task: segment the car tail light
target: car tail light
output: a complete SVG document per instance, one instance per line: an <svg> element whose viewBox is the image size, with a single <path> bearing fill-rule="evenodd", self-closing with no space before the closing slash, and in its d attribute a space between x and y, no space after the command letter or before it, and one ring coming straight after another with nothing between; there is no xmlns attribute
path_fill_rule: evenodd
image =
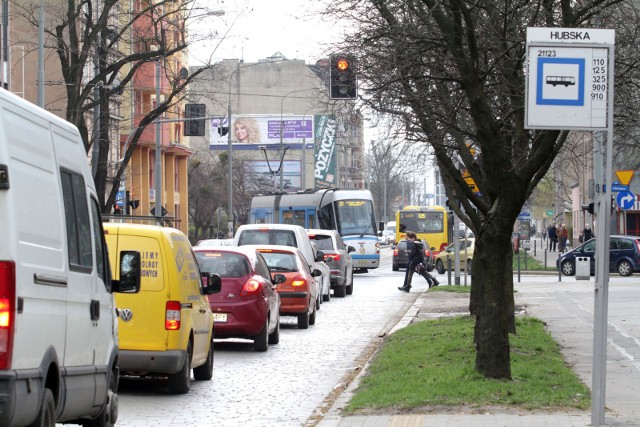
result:
<svg viewBox="0 0 640 427"><path fill-rule="evenodd" d="M448 246L449 246L447 242L443 243L442 243L440 247L440 252L444 251Z"/></svg>
<svg viewBox="0 0 640 427"><path fill-rule="evenodd" d="M325 254L324 257L325 260L327 260L327 258L331 257L333 261L340 261L340 254L332 254L334 255Z"/></svg>
<svg viewBox="0 0 640 427"><path fill-rule="evenodd" d="M307 284L307 280L302 276L296 276L292 281L292 286L295 287L303 286Z"/></svg>
<svg viewBox="0 0 640 427"><path fill-rule="evenodd" d="M11 369L12 350L14 330L15 292L15 262L3 261L0 264L0 369L5 370Z"/></svg>
<svg viewBox="0 0 640 427"><path fill-rule="evenodd" d="M240 292L240 296L246 296L257 293L260 289L261 287L261 283L255 279L249 279L249 280L245 282Z"/></svg>
<svg viewBox="0 0 640 427"><path fill-rule="evenodd" d="M635 240L638 252L640 252L640 239L637 239Z"/></svg>
<svg viewBox="0 0 640 427"><path fill-rule="evenodd" d="M395 250L394 248L393 255L394 256L398 256L399 254L399 249L398 251L397 246Z"/></svg>
<svg viewBox="0 0 640 427"><path fill-rule="evenodd" d="M425 250L424 252L426 257L428 258L432 255L431 254L430 250Z"/></svg>
<svg viewBox="0 0 640 427"><path fill-rule="evenodd" d="M181 322L181 305L180 301L167 301L166 305L165 326L165 330L179 330Z"/></svg>

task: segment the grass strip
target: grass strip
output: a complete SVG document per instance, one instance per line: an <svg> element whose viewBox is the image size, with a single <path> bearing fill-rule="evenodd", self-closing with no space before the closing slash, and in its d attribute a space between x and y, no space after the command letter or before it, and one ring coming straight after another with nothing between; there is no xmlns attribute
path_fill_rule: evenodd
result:
<svg viewBox="0 0 640 427"><path fill-rule="evenodd" d="M529 317L516 318L517 335L510 334L512 381L486 379L475 370L475 353L473 342L474 319L469 316L456 316L414 323L389 336L373 360L345 411L348 415L359 410L390 408L405 410L427 406L449 406L466 405L475 406L498 405L517 406L523 409L551 409L572 408L585 409L590 406L590 391L565 363L557 344L548 333L540 320Z"/></svg>

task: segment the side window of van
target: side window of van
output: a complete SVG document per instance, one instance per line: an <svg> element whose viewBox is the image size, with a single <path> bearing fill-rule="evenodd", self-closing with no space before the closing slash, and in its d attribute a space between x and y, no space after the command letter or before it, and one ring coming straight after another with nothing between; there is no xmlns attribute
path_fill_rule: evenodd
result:
<svg viewBox="0 0 640 427"><path fill-rule="evenodd" d="M107 259L106 243L104 240L104 235L99 208L96 199L91 199L91 208L92 220L94 225L93 232L93 236L95 244L96 262L97 273L103 280L107 287L110 287L110 270L107 266L108 258Z"/></svg>
<svg viewBox="0 0 640 427"><path fill-rule="evenodd" d="M84 180L81 175L65 170L61 170L61 177L65 211L69 265L71 270L90 272L93 266L92 247L92 241L90 221L90 217Z"/></svg>

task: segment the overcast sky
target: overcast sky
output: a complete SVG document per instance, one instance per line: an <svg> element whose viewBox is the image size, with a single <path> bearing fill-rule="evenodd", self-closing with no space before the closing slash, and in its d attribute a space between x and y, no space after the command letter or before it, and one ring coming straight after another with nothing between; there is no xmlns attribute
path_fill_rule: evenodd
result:
<svg viewBox="0 0 640 427"><path fill-rule="evenodd" d="M213 54L214 60L229 59L243 59L247 62L255 62L281 52L287 59L303 59L308 63L312 63L321 58L326 57L331 50L331 44L342 35L343 30L338 26L323 22L317 14L318 10L322 8L322 2L318 0L202 0L212 9L223 11L225 15L208 18L204 27L208 30L215 30L220 44ZM191 49L191 65L195 65L212 52L215 43L209 42L205 44L198 44ZM200 24L195 30L202 31Z"/></svg>

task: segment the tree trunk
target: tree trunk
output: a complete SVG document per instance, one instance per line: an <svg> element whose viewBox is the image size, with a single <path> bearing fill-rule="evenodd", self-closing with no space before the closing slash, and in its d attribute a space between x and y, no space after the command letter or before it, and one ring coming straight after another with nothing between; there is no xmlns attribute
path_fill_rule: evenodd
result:
<svg viewBox="0 0 640 427"><path fill-rule="evenodd" d="M476 369L487 378L506 379L511 379L510 358L509 332L515 332L513 289L512 255L510 239L511 235L511 227L487 227L498 231L494 233L481 233L476 239L474 254L474 262L472 291L475 295L474 307L476 319L475 330L476 360Z"/></svg>

